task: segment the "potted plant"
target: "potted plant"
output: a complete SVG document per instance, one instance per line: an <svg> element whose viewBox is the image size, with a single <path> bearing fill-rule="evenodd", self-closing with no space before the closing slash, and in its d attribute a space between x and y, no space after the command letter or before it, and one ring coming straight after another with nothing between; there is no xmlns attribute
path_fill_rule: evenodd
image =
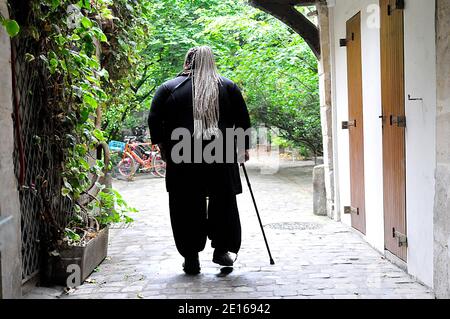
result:
<svg viewBox="0 0 450 319"><path fill-rule="evenodd" d="M134 220L126 214L129 212L137 212L134 208L129 207L120 194L115 190L111 188L106 189L104 185L97 185L101 190L94 199L84 208L80 208L83 206L76 205L76 212L66 226L63 239L58 241L56 249L50 252L49 267L50 283L65 286L72 287L84 282L101 262L107 257L107 253L109 234L109 226L118 223L129 223Z"/></svg>

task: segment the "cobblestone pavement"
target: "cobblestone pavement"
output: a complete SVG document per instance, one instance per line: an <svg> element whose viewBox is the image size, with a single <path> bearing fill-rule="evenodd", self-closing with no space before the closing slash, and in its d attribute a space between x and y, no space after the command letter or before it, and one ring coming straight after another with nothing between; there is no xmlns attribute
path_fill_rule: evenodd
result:
<svg viewBox="0 0 450 319"><path fill-rule="evenodd" d="M312 214L312 166L297 162L284 162L282 169L275 175L264 175L250 162L248 166L250 176L266 232L276 264L271 267L248 189L243 178L244 193L238 198L243 230L243 245L233 271L228 274L211 262L212 252L209 240L206 249L201 254L202 273L197 277L185 276L181 268L183 260L178 254L173 241L168 210L168 197L165 191L164 180L156 178L139 178L133 182L117 181L114 185L123 195L129 203L140 210L135 216L135 223L127 229L111 229L108 257L83 285L67 295L58 288L36 288L25 298L156 298L160 299L221 298L239 299L260 298L334 298L338 299L377 298L433 298L432 291L412 279L404 272L386 260L356 233L346 226L324 217L317 217Z"/></svg>

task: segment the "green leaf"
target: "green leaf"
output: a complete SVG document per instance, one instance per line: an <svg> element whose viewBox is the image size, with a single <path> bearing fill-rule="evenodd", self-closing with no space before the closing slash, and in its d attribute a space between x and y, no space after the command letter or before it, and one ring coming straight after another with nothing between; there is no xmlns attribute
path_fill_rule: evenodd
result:
<svg viewBox="0 0 450 319"><path fill-rule="evenodd" d="M90 169L89 163L85 160L84 159L80 159L79 162L79 163L83 169L87 171L88 170Z"/></svg>
<svg viewBox="0 0 450 319"><path fill-rule="evenodd" d="M76 213L80 213L81 211L81 209L79 205L77 204L74 205L74 210Z"/></svg>
<svg viewBox="0 0 450 319"><path fill-rule="evenodd" d="M91 10L91 5L89 0L80 0L78 3L79 7L83 9Z"/></svg>
<svg viewBox="0 0 450 319"><path fill-rule="evenodd" d="M61 0L52 0L51 3L52 10L53 9L55 9L60 6L61 2Z"/></svg>
<svg viewBox="0 0 450 319"><path fill-rule="evenodd" d="M76 149L77 153L81 156L85 156L87 152L87 148L86 145L82 144L78 144L77 146L76 144Z"/></svg>
<svg viewBox="0 0 450 319"><path fill-rule="evenodd" d="M98 129L95 129L92 133L96 139L97 139L100 141L106 140L105 139L104 135L102 131Z"/></svg>
<svg viewBox="0 0 450 319"><path fill-rule="evenodd" d="M20 31L20 27L16 21L14 20L9 19L5 19L2 23L10 37L15 37Z"/></svg>
<svg viewBox="0 0 450 319"><path fill-rule="evenodd" d="M102 32L100 34L99 32L99 37L100 35L99 40L102 42L108 42L107 36Z"/></svg>
<svg viewBox="0 0 450 319"><path fill-rule="evenodd" d="M87 94L86 93L83 97L83 101L93 108L97 108L98 104L96 100L91 96Z"/></svg>
<svg viewBox="0 0 450 319"><path fill-rule="evenodd" d="M88 18L87 17L83 17L81 20L81 23L84 28L88 29L92 27L93 25L92 21Z"/></svg>
<svg viewBox="0 0 450 319"><path fill-rule="evenodd" d="M124 216L125 222L126 223L128 224L133 222L134 220L134 219L128 216Z"/></svg>
<svg viewBox="0 0 450 319"><path fill-rule="evenodd" d="M79 235L75 232L72 230L68 228L66 228L65 231L65 237L66 237L71 240L74 241L79 241L81 239L80 235Z"/></svg>
<svg viewBox="0 0 450 319"><path fill-rule="evenodd" d="M71 40L74 41L79 41L81 39L79 35L78 34L74 34L71 36Z"/></svg>
<svg viewBox="0 0 450 319"><path fill-rule="evenodd" d="M94 59L89 59L87 62L89 66L90 67L94 69L100 68L99 67L99 63Z"/></svg>
<svg viewBox="0 0 450 319"><path fill-rule="evenodd" d="M70 190L64 187L61 189L61 192L62 196L67 197L69 197L70 191Z"/></svg>
<svg viewBox="0 0 450 319"><path fill-rule="evenodd" d="M87 107L82 107L80 111L80 123L83 124L88 120L90 113L91 113L89 108Z"/></svg>
<svg viewBox="0 0 450 319"><path fill-rule="evenodd" d="M53 74L55 73L59 63L58 64L58 60L54 58L53 58L51 59L50 59L49 63L50 69L50 73Z"/></svg>

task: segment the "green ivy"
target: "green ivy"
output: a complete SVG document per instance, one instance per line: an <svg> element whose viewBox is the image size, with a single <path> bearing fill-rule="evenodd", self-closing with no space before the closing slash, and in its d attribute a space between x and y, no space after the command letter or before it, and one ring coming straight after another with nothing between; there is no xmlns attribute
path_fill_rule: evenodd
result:
<svg viewBox="0 0 450 319"><path fill-rule="evenodd" d="M109 104L114 97L111 90L115 83L111 81L109 71L102 67L103 49L109 45L108 37L103 30L104 24L115 20L112 8L118 5L109 0L98 0L94 2L82 0L76 3L66 0L32 1L32 14L38 18L36 24L27 30L35 40L45 44L45 49L38 57L28 53L25 60L32 66L38 60L44 63L50 75L49 82L53 84L54 92L52 107L57 110L60 130L54 137L55 141L62 149L64 155L61 194L73 202L73 218L66 227L64 234L69 243L78 243L82 238L80 230L89 229L93 219L99 226L104 227L112 223L133 221L126 213L137 211L128 206L117 191L110 189L106 190L104 185L95 183L100 192L95 196L87 193L92 176L104 177L105 161L94 158L93 153L99 144L106 141L105 133L96 124L97 109ZM21 28L12 20L1 19L11 37L16 34ZM90 201L85 201L85 197L90 197Z"/></svg>
<svg viewBox="0 0 450 319"><path fill-rule="evenodd" d="M97 215L97 219L101 226L105 226L114 223L118 223L122 222L129 223L134 220L126 214L129 212L137 212L137 210L128 206L126 202L122 197L115 189L109 189L99 193L99 205L93 205L91 209L99 209Z"/></svg>

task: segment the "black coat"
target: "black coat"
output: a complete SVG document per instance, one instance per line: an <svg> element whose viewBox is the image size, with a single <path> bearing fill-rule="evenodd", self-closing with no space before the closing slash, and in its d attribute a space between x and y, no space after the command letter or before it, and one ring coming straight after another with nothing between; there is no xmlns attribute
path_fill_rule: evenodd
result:
<svg viewBox="0 0 450 319"><path fill-rule="evenodd" d="M186 76L179 76L163 84L155 93L148 119L148 123L153 144L162 144L166 150L167 163L166 186L168 192L184 192L193 191L208 194L227 192L238 194L242 192L242 188L235 149L233 154L235 161L232 163L185 163L175 164L170 156L173 146L180 141L171 141L172 131L177 128L185 128L189 130L192 138L194 128L192 94L192 80ZM251 125L247 107L240 90L237 85L228 79L222 78L222 85L218 84L220 89L219 102L219 127L224 135L226 128L241 128L245 130L249 129ZM246 137L245 149L249 148L250 141Z"/></svg>

